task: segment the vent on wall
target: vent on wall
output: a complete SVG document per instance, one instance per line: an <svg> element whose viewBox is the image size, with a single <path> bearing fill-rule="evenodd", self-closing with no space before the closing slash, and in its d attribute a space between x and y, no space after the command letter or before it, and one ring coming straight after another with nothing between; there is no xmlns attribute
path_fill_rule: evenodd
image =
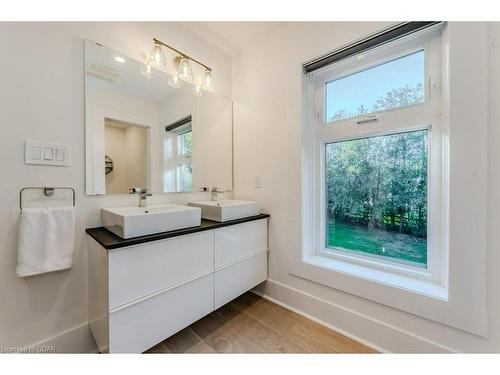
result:
<svg viewBox="0 0 500 375"><path fill-rule="evenodd" d="M112 83L118 79L121 74L116 70L107 66L97 63L92 63L87 67L86 72L96 78Z"/></svg>

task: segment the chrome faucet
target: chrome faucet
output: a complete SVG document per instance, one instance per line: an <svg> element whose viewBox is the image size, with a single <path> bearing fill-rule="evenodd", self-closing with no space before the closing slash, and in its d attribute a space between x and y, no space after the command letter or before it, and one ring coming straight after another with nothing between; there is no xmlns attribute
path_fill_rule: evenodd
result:
<svg viewBox="0 0 500 375"><path fill-rule="evenodd" d="M147 197L153 195L149 193L147 193L147 189L143 188L135 187L129 189L129 193L132 194L138 194L139 198L139 207L147 207Z"/></svg>
<svg viewBox="0 0 500 375"><path fill-rule="evenodd" d="M211 191L210 189L211 195L211 201L212 201L216 202L218 199L218 191L216 187L212 187Z"/></svg>
<svg viewBox="0 0 500 375"><path fill-rule="evenodd" d="M222 190L216 187L212 187L210 191L211 193L211 201L217 202L218 200L218 195L222 193L228 192L230 190Z"/></svg>

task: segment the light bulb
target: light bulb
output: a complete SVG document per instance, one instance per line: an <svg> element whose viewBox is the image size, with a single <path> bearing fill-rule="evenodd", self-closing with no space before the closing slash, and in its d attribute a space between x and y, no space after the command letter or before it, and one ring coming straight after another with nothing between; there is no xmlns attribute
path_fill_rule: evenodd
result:
<svg viewBox="0 0 500 375"><path fill-rule="evenodd" d="M161 44L155 43L152 50L149 58L148 63L149 64L153 63L157 65L166 65L165 57L163 51Z"/></svg>
<svg viewBox="0 0 500 375"><path fill-rule="evenodd" d="M211 70L207 68L204 73L203 79L203 83L202 87L205 89L210 89L212 85L212 75Z"/></svg>
<svg viewBox="0 0 500 375"><path fill-rule="evenodd" d="M193 95L197 97L200 97L202 94L202 89L201 85L195 85L193 88Z"/></svg>
<svg viewBox="0 0 500 375"><path fill-rule="evenodd" d="M179 78L180 78L187 81L191 81L193 77L192 76L192 71L190 63L188 59L184 57L182 57L179 64Z"/></svg>
<svg viewBox="0 0 500 375"><path fill-rule="evenodd" d="M141 66L140 71L140 73L144 76L148 78L151 78L152 74L152 68L150 64L148 63L144 64L146 65Z"/></svg>
<svg viewBox="0 0 500 375"><path fill-rule="evenodd" d="M175 74L170 76L168 82L169 86L173 87L174 88L180 88L181 86L181 81L179 78L178 74Z"/></svg>
<svg viewBox="0 0 500 375"><path fill-rule="evenodd" d="M158 64L162 63L161 62L161 57L162 51L161 46L160 46L156 44L154 47L154 61Z"/></svg>

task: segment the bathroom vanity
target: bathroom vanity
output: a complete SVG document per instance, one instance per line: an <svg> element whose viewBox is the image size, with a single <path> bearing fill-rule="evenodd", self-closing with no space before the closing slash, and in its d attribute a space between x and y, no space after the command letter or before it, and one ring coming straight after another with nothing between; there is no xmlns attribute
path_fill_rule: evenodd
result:
<svg viewBox="0 0 500 375"><path fill-rule="evenodd" d="M140 353L160 342L267 279L267 264L268 242L267 229L269 215L261 214L241 219L219 222L203 219L200 226L127 239L122 239L102 227L87 229L89 258L89 313L90 327L101 353Z"/></svg>
<svg viewBox="0 0 500 375"><path fill-rule="evenodd" d="M98 43L87 40L85 44L85 117L86 195L122 195L123 204L131 204L124 194L133 193L139 196L138 206L103 208L101 214L103 227L88 229L89 287L89 313L90 327L101 352L118 353L141 353L267 279L267 215L260 215L259 203L221 198L216 195L233 190L233 108L231 100L207 90L194 95L190 84L170 85L171 76L161 69L146 69L144 62L135 60ZM189 207L170 204L147 205L147 195L165 193L196 193Z"/></svg>

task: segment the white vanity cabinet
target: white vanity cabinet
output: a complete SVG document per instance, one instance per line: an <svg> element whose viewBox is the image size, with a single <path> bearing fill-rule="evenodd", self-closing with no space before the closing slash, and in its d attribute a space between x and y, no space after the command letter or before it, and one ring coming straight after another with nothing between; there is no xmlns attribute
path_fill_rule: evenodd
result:
<svg viewBox="0 0 500 375"><path fill-rule="evenodd" d="M125 240L120 243L109 241L110 237L103 228L88 229L89 238L89 324L100 351L114 353L141 353L257 285L267 279L267 215L260 215L264 217L247 221L240 220L233 224L216 224L191 233L155 240L148 236L146 242L141 243L140 238L133 241Z"/></svg>
<svg viewBox="0 0 500 375"><path fill-rule="evenodd" d="M255 286L267 278L267 220L260 220L227 227L215 230L214 237L215 256L214 263L214 308L216 309L247 291L249 285Z"/></svg>

